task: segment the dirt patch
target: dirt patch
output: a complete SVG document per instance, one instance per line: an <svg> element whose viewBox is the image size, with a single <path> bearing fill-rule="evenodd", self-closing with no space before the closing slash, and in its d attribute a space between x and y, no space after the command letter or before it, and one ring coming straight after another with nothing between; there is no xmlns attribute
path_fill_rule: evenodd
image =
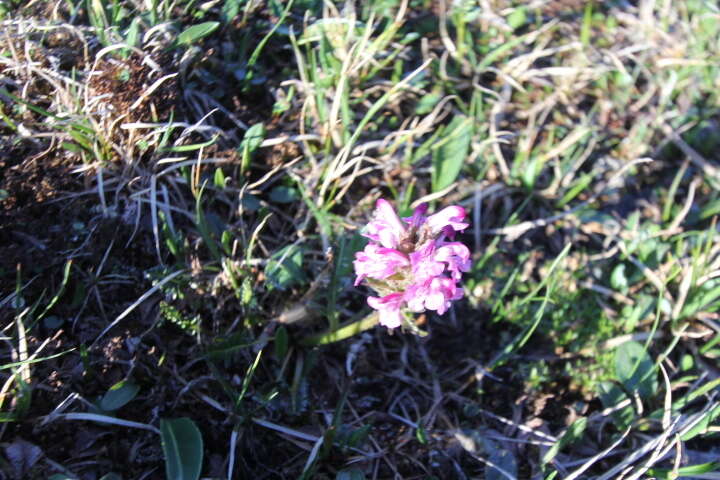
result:
<svg viewBox="0 0 720 480"><path fill-rule="evenodd" d="M173 73L164 70L163 66L172 62L169 54L140 58L137 54L133 54L124 61L104 60L99 63L94 74L90 76L89 85L93 96L100 97L105 107L112 111L115 118L124 117L126 122L136 122L140 121L155 122L168 118L179 104L179 84L177 76L160 80Z"/></svg>

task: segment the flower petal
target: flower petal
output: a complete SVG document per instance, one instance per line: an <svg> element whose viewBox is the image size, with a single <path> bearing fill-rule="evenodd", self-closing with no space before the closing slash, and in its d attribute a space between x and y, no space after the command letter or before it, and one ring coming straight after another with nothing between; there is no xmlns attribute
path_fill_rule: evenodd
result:
<svg viewBox="0 0 720 480"><path fill-rule="evenodd" d="M445 269L445 265L436 259L435 250L435 241L431 240L424 244L414 252L409 255L413 274L416 282L423 282L431 278L442 274Z"/></svg>
<svg viewBox="0 0 720 480"><path fill-rule="evenodd" d="M469 249L463 244L459 242L446 242L436 249L434 256L435 261L446 263L451 276L455 280L459 280L463 272L467 272L471 269L470 253Z"/></svg>
<svg viewBox="0 0 720 480"><path fill-rule="evenodd" d="M402 315L399 309L397 310L383 310L379 311L379 323L384 326L388 328L393 329L401 326L402 322Z"/></svg>
<svg viewBox="0 0 720 480"><path fill-rule="evenodd" d="M363 235L374 241L378 242L383 246L389 248L394 248L398 246L401 238L405 232L405 226L390 203L383 199L378 199L373 219L368 224Z"/></svg>
<svg viewBox="0 0 720 480"><path fill-rule="evenodd" d="M464 208L460 206L449 206L427 218L427 223L433 233L439 233L449 226L455 231L461 231L465 229L469 226L469 223L463 222L466 216L466 212Z"/></svg>
<svg viewBox="0 0 720 480"><path fill-rule="evenodd" d="M377 297L368 297L367 302L369 306L378 311L380 324L392 329L401 325L402 321L402 314L400 309L404 300L402 293L396 292L397 293L392 293L381 298Z"/></svg>
<svg viewBox="0 0 720 480"><path fill-rule="evenodd" d="M354 285L360 284L363 279L367 277L382 280L394 275L400 268L410 265L410 261L406 255L399 251L393 249L381 247L371 243L366 246L364 250L356 253L353 265L357 277Z"/></svg>
<svg viewBox="0 0 720 480"><path fill-rule="evenodd" d="M404 217L403 219L409 224L411 228L419 228L428 219L425 215L428 209L428 203L422 203L417 207L415 208L411 217Z"/></svg>

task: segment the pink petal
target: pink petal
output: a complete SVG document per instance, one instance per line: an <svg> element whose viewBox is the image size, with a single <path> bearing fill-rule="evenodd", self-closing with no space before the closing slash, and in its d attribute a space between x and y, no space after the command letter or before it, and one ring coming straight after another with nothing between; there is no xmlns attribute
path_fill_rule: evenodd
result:
<svg viewBox="0 0 720 480"><path fill-rule="evenodd" d="M417 207L415 208L411 217L407 217L403 218L411 227L418 228L426 221L425 213L427 212L428 208L428 203L422 203Z"/></svg>
<svg viewBox="0 0 720 480"><path fill-rule="evenodd" d="M453 279L458 280L461 278L461 272L467 272L471 269L470 253L469 249L463 244L458 242L448 242L437 248L434 257L436 261L446 263Z"/></svg>
<svg viewBox="0 0 720 480"><path fill-rule="evenodd" d="M467 246L462 243L458 242L446 242L441 245L437 250L436 259L443 261L448 258L452 256L457 256L460 260L465 261L469 260L470 256L470 252Z"/></svg>
<svg viewBox="0 0 720 480"><path fill-rule="evenodd" d="M367 225L364 235L374 241L378 242L383 246L389 248L394 248L398 246L400 239L405 234L405 226L389 202L383 199L379 199L376 204L376 208L373 219Z"/></svg>
<svg viewBox="0 0 720 480"><path fill-rule="evenodd" d="M446 277L439 276L420 284L411 285L406 291L404 298L407 303L408 307L411 311L420 312L427 310L433 310L442 315L450 308L451 301L462 297L462 290L457 287L454 280Z"/></svg>
<svg viewBox="0 0 720 480"><path fill-rule="evenodd" d="M426 289L421 285L411 285L405 290L404 298L408 305L408 309L414 312L423 312L425 309L424 302L426 294Z"/></svg>
<svg viewBox="0 0 720 480"><path fill-rule="evenodd" d="M439 292L432 292L425 298L425 307L430 310L434 310L438 312L438 314L442 314L446 311L447 307L446 308L447 301L443 294Z"/></svg>
<svg viewBox="0 0 720 480"><path fill-rule="evenodd" d="M431 240L427 242L414 252L410 254L410 261L412 265L412 270L416 280L422 282L428 279L442 274L446 266L435 258L435 242Z"/></svg>
<svg viewBox="0 0 720 480"><path fill-rule="evenodd" d="M379 323L384 326L388 328L393 329L401 326L402 322L402 316L399 310L381 310L379 313Z"/></svg>
<svg viewBox="0 0 720 480"><path fill-rule="evenodd" d="M455 285L452 280L444 277L437 277L432 280L430 284L430 291L426 305L429 310L436 310L438 314L442 315L449 308L451 299L455 293Z"/></svg>
<svg viewBox="0 0 720 480"><path fill-rule="evenodd" d="M401 220L390 203L383 199L378 199L376 203L376 210L377 218L385 223L396 232L400 233L405 231L405 227Z"/></svg>
<svg viewBox="0 0 720 480"><path fill-rule="evenodd" d="M353 265L357 277L354 285L360 284L363 279L367 277L383 280L393 275L401 268L410 265L410 262L406 255L394 249L386 248L371 243L366 246L364 250L356 253Z"/></svg>
<svg viewBox="0 0 720 480"><path fill-rule="evenodd" d="M404 300L402 293L392 293L381 298L377 297L368 297L367 302L369 306L378 311L380 324L392 329L401 325L402 321L402 315L400 309Z"/></svg>
<svg viewBox="0 0 720 480"><path fill-rule="evenodd" d="M434 233L441 233L445 227L449 226L455 231L461 231L468 227L468 223L463 222L466 216L466 212L464 208L460 206L449 206L427 218L427 224Z"/></svg>

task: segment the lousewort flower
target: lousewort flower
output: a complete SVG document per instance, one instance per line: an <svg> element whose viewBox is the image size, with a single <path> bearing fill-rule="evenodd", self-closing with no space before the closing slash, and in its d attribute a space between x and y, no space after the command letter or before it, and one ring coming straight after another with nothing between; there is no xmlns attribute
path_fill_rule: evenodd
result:
<svg viewBox="0 0 720 480"><path fill-rule="evenodd" d="M451 241L457 232L461 232L470 225L465 222L466 210L459 206L450 206L432 215L426 215L427 203L416 208L411 217L401 219L387 200L378 199L373 217L362 234L371 240L363 251L356 253L354 267L357 277L354 285L364 282L378 293L379 297L369 296L367 302L372 308L378 311L380 324L392 329L402 325L406 312L421 312L432 310L442 315L448 310L452 301L462 297L463 292L458 283L463 272L469 271L471 265L469 248L459 242Z"/></svg>

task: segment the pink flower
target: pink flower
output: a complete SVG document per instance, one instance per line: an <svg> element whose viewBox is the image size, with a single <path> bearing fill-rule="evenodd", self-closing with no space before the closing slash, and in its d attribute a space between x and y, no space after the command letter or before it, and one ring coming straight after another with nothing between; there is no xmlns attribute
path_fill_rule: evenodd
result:
<svg viewBox="0 0 720 480"><path fill-rule="evenodd" d="M357 276L355 283L356 286L360 284L364 278L368 277L380 280L390 277L396 273L398 269L410 265L410 261L406 255L394 249L381 247L375 244L369 243L362 252L356 253L356 258L353 263L355 272Z"/></svg>
<svg viewBox="0 0 720 480"><path fill-rule="evenodd" d="M379 199L376 203L376 208L375 215L372 221L368 224L364 235L374 241L378 242L383 246L389 248L394 248L398 246L402 237L405 233L406 229L402 221L390 203L383 199Z"/></svg>
<svg viewBox="0 0 720 480"><path fill-rule="evenodd" d="M427 217L427 224L434 233L441 233L446 227L450 227L455 233L466 229L470 224L463 222L466 215L466 212L464 208L459 206L451 206L445 208L441 211Z"/></svg>
<svg viewBox="0 0 720 480"><path fill-rule="evenodd" d="M445 269L445 265L435 259L435 242L431 240L427 242L414 252L409 255L412 268L412 272L416 281L422 282L430 278L441 275Z"/></svg>
<svg viewBox="0 0 720 480"><path fill-rule="evenodd" d="M426 221L425 213L427 212L428 207L428 203L423 203L414 209L412 216L403 218L411 227L418 228Z"/></svg>
<svg viewBox="0 0 720 480"><path fill-rule="evenodd" d="M404 311L421 312L431 309L441 315L449 309L452 302L464 296L459 283L463 272L469 271L471 267L470 250L462 243L444 241L470 226L465 222L466 210L459 206L450 206L433 215L427 216L427 204L422 204L415 209L412 216L401 219L388 201L379 198L373 217L362 234L371 240L362 252L357 252L353 264L357 276L355 286L367 278L374 279L370 284L378 293L378 297L371 296L366 300L372 308L378 311L380 323L391 329L402 325Z"/></svg>
<svg viewBox="0 0 720 480"><path fill-rule="evenodd" d="M467 272L471 269L470 253L469 249L463 244L458 242L448 242L437 248L433 259L438 262L445 262L452 278L457 281L461 278L463 272Z"/></svg>
<svg viewBox="0 0 720 480"><path fill-rule="evenodd" d="M404 301L402 293L392 293L381 298L375 297L368 297L367 301L368 305L379 312L379 320L380 324L392 329L396 328L402 324L401 306Z"/></svg>
<svg viewBox="0 0 720 480"><path fill-rule="evenodd" d="M446 277L434 277L424 283L410 286L406 291L404 297L408 304L409 309L416 312L421 312L426 310L433 310L442 315L450 308L451 301L462 298L463 294L462 290L458 288L454 280Z"/></svg>

